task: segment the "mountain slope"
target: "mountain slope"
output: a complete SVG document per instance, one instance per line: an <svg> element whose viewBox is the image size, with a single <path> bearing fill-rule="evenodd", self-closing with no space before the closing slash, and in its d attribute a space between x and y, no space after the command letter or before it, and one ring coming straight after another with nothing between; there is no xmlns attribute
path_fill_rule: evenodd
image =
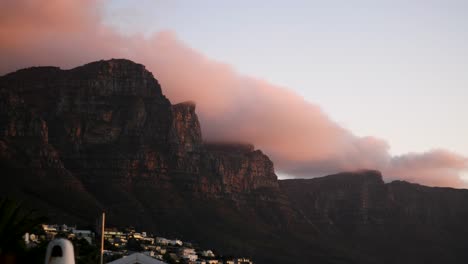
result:
<svg viewBox="0 0 468 264"><path fill-rule="evenodd" d="M306 217L319 226L320 230L325 230L337 239L347 242L352 248L369 256L380 263L464 263L468 258L468 247L466 240L468 229L466 222L468 218L468 190L460 190L448 188L434 188L398 181L385 184L379 172L373 171L360 171L332 175L320 178L304 180L288 180L280 181L280 186L288 196L294 208L301 211Z"/></svg>
<svg viewBox="0 0 468 264"><path fill-rule="evenodd" d="M106 211L109 224L116 226L133 225L137 228L167 236L197 241L206 247L220 250L224 253L251 256L259 263L431 263L466 263L468 249L462 241L468 232L464 224L468 219L468 195L466 190L426 187L403 182L383 183L380 173L373 171L346 173L308 180L278 180L271 160L253 145L221 142L204 142L193 102L185 102L173 105L163 94L159 83L144 66L127 60L114 59L90 63L67 71L54 67L36 67L22 70L0 77L0 193L4 196L13 196L45 214L54 222L87 225L92 225L100 211Z"/></svg>
<svg viewBox="0 0 468 264"><path fill-rule="evenodd" d="M339 248L320 240L315 229L292 209L286 196L281 193L271 160L260 151L249 145L233 143L203 143L194 103L188 102L172 105L163 94L157 81L142 65L126 60L97 61L68 71L53 67L37 67L22 70L0 77L0 90L2 94L0 126L0 153L2 169L2 193L23 199L33 207L40 209L56 222L91 224L101 209L106 211L110 225L134 225L139 228L165 235L195 240L228 253L250 255L265 263L292 263L311 258L320 259L329 263L348 262L355 258L345 253L336 253ZM289 248L291 244L303 245L296 248ZM299 236L293 230L302 230Z"/></svg>

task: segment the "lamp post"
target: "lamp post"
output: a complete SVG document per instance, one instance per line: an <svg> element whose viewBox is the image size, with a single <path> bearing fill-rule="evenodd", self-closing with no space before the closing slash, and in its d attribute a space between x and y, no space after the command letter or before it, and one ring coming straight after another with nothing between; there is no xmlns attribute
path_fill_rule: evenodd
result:
<svg viewBox="0 0 468 264"><path fill-rule="evenodd" d="M103 260L104 246L104 241L105 219L105 212L102 213L102 217L101 234L101 240L100 257L100 264L103 264Z"/></svg>

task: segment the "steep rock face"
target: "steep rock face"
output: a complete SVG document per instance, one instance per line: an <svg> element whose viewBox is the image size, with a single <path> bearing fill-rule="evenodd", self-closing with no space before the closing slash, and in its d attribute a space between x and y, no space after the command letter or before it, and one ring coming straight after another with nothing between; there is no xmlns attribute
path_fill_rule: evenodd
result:
<svg viewBox="0 0 468 264"><path fill-rule="evenodd" d="M465 263L468 257L465 239L468 235L468 191L443 188L431 188L404 182L384 183L378 171L361 171L338 174L316 179L278 181L271 159L248 143L203 142L194 102L186 102L173 105L165 98L157 81L143 66L127 60L112 60L91 63L71 70L64 70L54 67L42 67L26 69L0 77L0 195L13 195L47 214L52 221L92 225L99 211L106 210L109 225L132 225L161 235L197 241L208 247L228 253L253 256L260 263Z"/></svg>
<svg viewBox="0 0 468 264"><path fill-rule="evenodd" d="M171 173L177 178L182 178L187 181L193 181L192 189L206 195L212 194L217 195L247 194L259 189L268 189L272 191L278 192L278 186L277 177L274 171L273 164L270 159L259 150L255 150L253 145L248 144L219 142L213 143L203 143L202 138L200 124L197 116L195 112L195 104L192 102L184 102L172 106L172 126L169 138L171 153L174 159L171 169Z"/></svg>
<svg viewBox="0 0 468 264"><path fill-rule="evenodd" d="M169 169L171 181L183 194L182 200L190 200L187 205L197 210L190 217L196 216L203 223L209 223L221 216L230 218L221 229L237 228L242 219L251 219L263 233L267 230L286 229L291 223L297 221L298 217L294 211L290 209L289 203L278 187L278 181L271 160L259 150L255 150L254 146L249 144L219 142L213 143L206 143L202 141L200 126L193 102L184 102L172 106L172 112L173 120L169 138L172 161ZM192 226L192 230L200 229L189 224L178 228L185 228ZM195 236L204 236L205 234L199 233ZM240 238L232 237L233 242ZM223 238L217 243L224 243ZM237 245L245 250L244 246ZM211 229L211 225L205 228Z"/></svg>
<svg viewBox="0 0 468 264"><path fill-rule="evenodd" d="M33 112L29 110L22 99L16 94L11 91L4 89L0 89L0 131L2 139L16 139L26 144L31 141L46 144L48 143L48 128L45 121L43 120Z"/></svg>
<svg viewBox="0 0 468 264"><path fill-rule="evenodd" d="M91 63L71 70L64 70L54 67L39 67L22 70L2 77L0 81L3 93L11 95L3 105L4 114L19 113L13 109L20 106L28 116L2 116L3 126L3 134L5 138L12 135L23 137L21 141L26 142L23 138L34 136L56 148L67 169L78 176L85 184L92 187L106 185L130 186L133 181L142 179L160 181L165 179L169 181L168 174L178 181L182 179L194 189L221 194L250 192L257 189L266 188L278 190L277 180L272 163L264 154L249 145L218 143L220 144L203 144L200 125L195 112L195 103L185 102L171 106L169 101L162 94L160 86L150 73L141 65L125 60L112 60Z"/></svg>
<svg viewBox="0 0 468 264"><path fill-rule="evenodd" d="M112 60L105 62L95 62L70 70L62 70L51 67L41 67L22 70L2 77L1 85L16 92L26 103L30 109L41 114L49 125L51 131L50 138L53 144L60 146L64 143L87 145L94 145L114 143L141 143L157 145L165 144L170 121L170 103L162 94L158 83L143 66L126 60Z"/></svg>
<svg viewBox="0 0 468 264"><path fill-rule="evenodd" d="M42 118L26 107L23 100L13 92L0 87L0 163L2 183L0 189L4 194L15 193L24 199L33 207L44 208L49 212L49 217L56 217L60 214L63 219L73 220L79 222L86 222L90 220L89 213L97 213L98 203L92 196L87 193L81 181L66 169L60 157L59 153L52 145L48 144L48 128L46 123ZM81 210L82 207L68 213L58 212L57 208L68 206L70 204L80 204L90 209Z"/></svg>
<svg viewBox="0 0 468 264"><path fill-rule="evenodd" d="M104 151L105 146L113 145L125 148L126 152L135 146L147 146L158 149L164 148L170 124L170 103L162 94L159 85L149 72L145 70L144 66L125 60L112 60L105 62L96 62L70 70L62 70L51 67L25 69L5 76L1 80L1 85L16 93L24 100L28 107L47 122L49 129L49 137L50 143L58 148L65 160L82 161L82 165L86 167L86 162L97 158L93 150Z"/></svg>
<svg viewBox="0 0 468 264"><path fill-rule="evenodd" d="M356 250L361 252L377 262L384 263L464 263L468 258L468 247L464 242L468 233L466 222L468 218L468 190L459 190L448 188L434 188L398 181L385 184L379 172L373 171L361 171L359 172L342 173L319 178L304 180L299 179L280 181L280 187L286 193L294 207L337 241L347 241L348 245Z"/></svg>
<svg viewBox="0 0 468 264"><path fill-rule="evenodd" d="M69 70L52 67L36 67L22 70L0 77L0 89L2 96L0 100L0 160L3 184L0 189L3 195L11 195L30 201L32 206L47 213L53 222L92 223L100 210L106 211L110 225L124 226L131 225L161 234L206 242L207 246L222 249L228 253L251 255L270 263L285 263L308 257L312 254L333 256L333 249L318 249L304 255L302 250L290 250L279 255L270 253L288 244L307 241L288 232L298 226L307 234L314 234L290 206L288 200L280 191L272 163L267 156L250 145L221 143L205 144L202 140L200 125L195 112L195 103L188 102L172 105L162 93L158 82L142 65L121 59L95 62ZM262 242L273 238L280 241L269 245Z"/></svg>
<svg viewBox="0 0 468 264"><path fill-rule="evenodd" d="M223 186L222 193L248 193L256 190L267 189L271 191L278 191L278 184L277 177L274 171L273 164L270 159L259 150L254 150L253 145L248 145L224 143L213 143L205 145L206 151L206 162L205 167L207 171L211 172L212 177L221 181L217 186Z"/></svg>
<svg viewBox="0 0 468 264"><path fill-rule="evenodd" d="M116 208L134 208L143 213L137 223L148 224L151 220L144 205L134 197L134 184L144 181L154 183L159 181L164 187L168 168L167 143L171 122L171 105L162 93L159 85L152 75L142 65L126 60L111 60L95 62L69 70L63 70L53 67L40 67L21 70L1 78L0 87L15 93L20 97L35 116L39 116L48 129L48 143L54 148L63 163L63 167L82 182L84 188L109 210L109 214L117 219L126 219L129 213ZM26 150L31 149L25 145Z"/></svg>
<svg viewBox="0 0 468 264"><path fill-rule="evenodd" d="M172 106L172 114L173 122L171 134L171 143L175 146L179 147L180 155L189 152L195 152L199 151L202 144L202 138L200 124L197 116L195 112L195 102L184 102Z"/></svg>
<svg viewBox="0 0 468 264"><path fill-rule="evenodd" d="M382 220L382 216L377 212L382 211L384 204L381 194L386 189L380 172L376 171L358 171L352 172L342 173L325 177L308 180L290 180L281 181L282 189L288 193L294 204L301 208L302 211L315 222L327 227L333 226L337 228L342 228L348 231L364 228L368 223L379 224Z"/></svg>
<svg viewBox="0 0 468 264"><path fill-rule="evenodd" d="M172 170L180 174L198 174L200 171L200 155L203 145L200 124L197 116L195 112L195 103L191 102L184 102L172 106L172 125L169 137L170 148L174 160Z"/></svg>

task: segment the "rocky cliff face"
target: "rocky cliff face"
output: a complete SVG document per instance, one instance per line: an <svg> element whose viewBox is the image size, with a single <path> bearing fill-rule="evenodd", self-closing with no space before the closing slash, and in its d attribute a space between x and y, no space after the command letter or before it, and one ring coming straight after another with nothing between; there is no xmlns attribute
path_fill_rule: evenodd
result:
<svg viewBox="0 0 468 264"><path fill-rule="evenodd" d="M468 249L459 242L468 234L465 223L468 218L468 191L424 187L403 182L384 183L379 172L367 171L339 174L317 179L278 181L271 159L248 143L204 142L193 101L171 105L153 75L142 65L126 60L97 61L68 71L51 66L25 69L0 77L0 194L16 197L49 216L52 222L92 224L101 210L106 211L109 224L119 226L131 225L163 235L197 241L208 247L222 250L227 253L253 256L260 263L428 263L443 262L460 263L468 259ZM432 249L422 257L422 249Z"/></svg>
<svg viewBox="0 0 468 264"><path fill-rule="evenodd" d="M385 184L379 172L375 171L360 171L358 172L342 173L325 177L306 180L290 180L280 181L280 186L287 194L293 206L318 226L339 241L347 241L356 251L362 251L374 261L382 263L463 263L468 259L468 247L465 242L468 229L465 222L468 217L468 190L460 190L448 188L434 188L398 181Z"/></svg>
<svg viewBox="0 0 468 264"><path fill-rule="evenodd" d="M126 60L111 60L95 62L69 70L64 70L54 67L36 67L22 70L0 77L0 155L2 168L2 193L24 199L32 206L47 212L53 221L86 224L92 223L100 210L106 210L110 225L135 225L146 230L189 239L204 238L213 246L225 249L229 252L255 255L262 251L261 247L256 251L245 245L245 241L253 241L288 228L298 216L291 209L285 196L281 195L272 162L261 152L250 145L203 142L199 123L193 101L172 105L163 94L157 80L142 65ZM239 230L240 223L249 218L252 226Z"/></svg>
<svg viewBox="0 0 468 264"><path fill-rule="evenodd" d="M323 227L350 228L361 228L368 224L378 224L382 221L382 217L375 212L379 211L383 211L385 204L382 194L385 189L385 185L379 171L359 171L332 175L321 178L317 178L309 180L302 179L281 181L282 189L286 191L296 206L300 207L305 214L316 223L321 223Z"/></svg>
<svg viewBox="0 0 468 264"><path fill-rule="evenodd" d="M205 143L202 139L200 124L195 111L195 102L184 102L172 106L172 125L169 138L171 153L173 160L171 170L173 177L186 180L190 177L193 182L192 189L202 195L220 196L251 193L256 190L266 189L270 191L279 192L277 178L271 160L259 150L255 150L253 145L248 144L220 142L212 143Z"/></svg>
<svg viewBox="0 0 468 264"><path fill-rule="evenodd" d="M2 124L3 138L13 138L25 144L32 140L34 144L48 144L56 149L64 166L88 185L104 185L114 184L127 186L137 179L155 180L168 179L168 175L187 182L192 189L197 189L203 192L221 194L250 192L254 190L268 188L278 192L277 178L274 172L272 162L262 153L250 145L220 143L205 144L202 140L201 130L193 102L186 102L173 105L165 98L157 81L143 66L126 60L111 60L91 63L71 70L63 70L53 67L41 67L22 70L2 77L0 83L2 94Z"/></svg>
<svg viewBox="0 0 468 264"><path fill-rule="evenodd" d="M2 187L3 194L12 193L30 201L37 207L48 210L57 206L64 207L71 203L86 206L90 206L89 210L82 210L83 206L76 210L64 213L52 210L49 214L50 217L56 217L60 214L66 219L78 219L84 221L88 221L86 214L92 212L96 213L99 205L95 199L87 193L81 181L66 169L61 159L59 151L49 143L48 128L46 121L39 115L29 108L21 97L13 91L6 89L0 88L0 160ZM44 197L38 201L37 197Z"/></svg>

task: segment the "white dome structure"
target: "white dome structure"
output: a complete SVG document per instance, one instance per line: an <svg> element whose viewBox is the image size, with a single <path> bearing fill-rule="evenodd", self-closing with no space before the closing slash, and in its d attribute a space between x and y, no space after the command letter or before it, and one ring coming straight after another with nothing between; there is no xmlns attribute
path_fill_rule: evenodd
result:
<svg viewBox="0 0 468 264"><path fill-rule="evenodd" d="M72 243L66 239L61 238L59 239L55 239L49 242L46 253L45 264L75 264L74 251Z"/></svg>

